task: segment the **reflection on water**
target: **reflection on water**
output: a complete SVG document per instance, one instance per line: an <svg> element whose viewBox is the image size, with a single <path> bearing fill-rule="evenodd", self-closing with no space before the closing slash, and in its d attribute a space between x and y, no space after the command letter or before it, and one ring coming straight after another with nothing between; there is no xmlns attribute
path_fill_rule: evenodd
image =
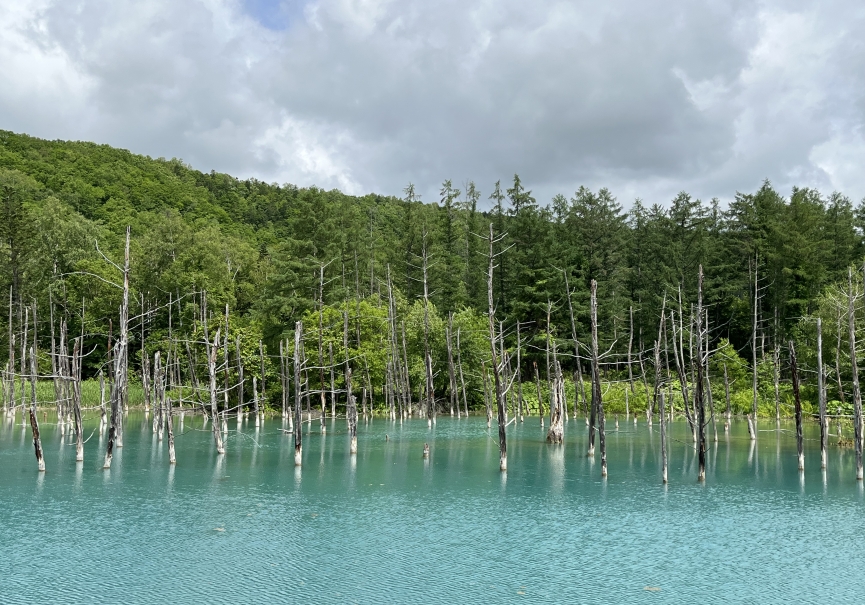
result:
<svg viewBox="0 0 865 605"><path fill-rule="evenodd" d="M88 420L84 463L75 463L75 441L50 417L41 424L47 472L38 474L28 428L8 421L0 424L0 602L80 602L101 601L196 603L206 597L219 602L498 602L523 596L537 602L859 601L865 588L862 520L865 487L855 480L853 452L832 446L825 471L820 468L819 426L806 426L806 470L797 471L795 438L789 422L761 424L757 442L750 441L745 423L735 419L718 443L710 437L706 484L696 483L697 454L686 424L678 420L669 429L669 485L662 485L658 426L625 422L607 436L609 478L601 480L599 448L591 458L583 419L569 426L562 447L545 444L545 432L533 418L509 426L508 473L498 471L497 427L486 429L484 418L443 418L429 430L424 420L393 421L381 418L358 424L359 453L350 456L346 422L329 419L325 438L317 421L304 423L304 469L295 466L292 438L281 419L267 420L258 430L248 423L229 423L225 455L216 455L210 429L200 418L180 419L176 436L177 466L168 465L167 441L158 439L144 415L133 412L126 419L125 448L116 449L111 471L102 470L105 442L97 416ZM430 458L422 457L424 442L430 444Z"/></svg>

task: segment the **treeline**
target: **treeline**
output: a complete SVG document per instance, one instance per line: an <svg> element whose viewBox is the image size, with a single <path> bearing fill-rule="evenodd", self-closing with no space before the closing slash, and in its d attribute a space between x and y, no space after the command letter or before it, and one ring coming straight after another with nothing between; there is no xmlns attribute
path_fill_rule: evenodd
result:
<svg viewBox="0 0 865 605"><path fill-rule="evenodd" d="M199 172L177 160L153 159L103 145L43 140L0 130L0 286L9 294L11 311L2 334L5 352L31 322L41 351L49 348L51 312L74 334L84 333L82 374L92 377L104 362L109 331L120 306L117 265L122 260L126 226L131 226L130 358L134 372L143 337L150 352L169 340L169 330L190 334L200 326L201 292L217 316L228 306L232 324L252 356L260 339L269 360L263 371L276 366L280 342L291 341L296 320L304 320L314 358L320 320L326 347L342 347L343 316L351 315L354 354L365 361L376 385L384 381L389 276L415 385L423 385L425 345L432 349L437 397L448 389L445 325L451 320L460 334L474 405L483 403L481 365L489 354L485 333L488 259L486 236L491 222L496 235L495 306L508 349L514 349L519 325L522 349L520 375L530 382L533 362L544 368L548 337L560 351L569 376L577 365L574 341L589 341L589 283L597 281L599 345L606 356L601 367L608 380L650 374L651 354L663 307L681 309L686 332L696 299L697 267L704 269L703 295L712 349L723 351L729 371L742 374L737 386L743 390L756 351L762 398L773 400L777 381L783 398L787 371L782 354L790 337L802 342L800 365L813 362L813 317L824 316L824 339L832 344L843 331L848 270L865 256L865 206L837 193L826 196L812 189L794 189L786 198L766 182L754 193L738 193L729 207L694 199L684 191L667 204L634 202L627 212L609 190L583 189L539 203L518 177L493 184L443 182L438 200L421 200L410 184L401 198L373 195L359 196ZM844 346L831 344L829 369L836 372L829 398L845 403L844 386L850 379L850 358ZM427 256L431 343L423 343L423 256ZM50 374L48 360L40 358L40 373ZM853 286L861 289L860 270Z"/></svg>

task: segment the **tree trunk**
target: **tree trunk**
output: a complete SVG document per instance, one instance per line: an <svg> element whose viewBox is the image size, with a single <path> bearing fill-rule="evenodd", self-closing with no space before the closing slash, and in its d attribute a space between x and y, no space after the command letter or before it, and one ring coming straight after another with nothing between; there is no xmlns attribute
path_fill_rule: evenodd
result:
<svg viewBox="0 0 865 605"><path fill-rule="evenodd" d="M489 380L488 373L486 369L486 364L482 360L482 374L484 390L484 399L487 422L487 428L491 428L491 420L492 416L491 405L491 399L489 387Z"/></svg>
<svg viewBox="0 0 865 605"><path fill-rule="evenodd" d="M780 405L779 382L780 349L780 345L776 342L773 353L773 378L776 415L776 428L780 428Z"/></svg>
<svg viewBox="0 0 865 605"><path fill-rule="evenodd" d="M666 422L664 406L664 395L662 391L659 395L660 428L660 434L662 454L662 480L665 485L668 481L668 463L667 454L666 431Z"/></svg>
<svg viewBox="0 0 865 605"><path fill-rule="evenodd" d="M303 328L302 322L298 321L295 325L294 364L295 397L294 422L295 466L301 466L302 462L302 431L301 402L302 398L301 381L301 369L302 364L301 349L301 343Z"/></svg>
<svg viewBox="0 0 865 605"><path fill-rule="evenodd" d="M345 377L347 392L347 408L346 408L348 420L350 441L349 450L350 455L356 455L358 450L357 443L357 409L356 400L352 392L351 386L352 378L352 371L349 365L347 356L346 361L346 370Z"/></svg>
<svg viewBox="0 0 865 605"><path fill-rule="evenodd" d="M45 472L45 465L37 417L37 406L35 390L35 382L30 404L29 416L38 471ZM31 348L31 371L35 377L36 369L36 362L34 350Z"/></svg>
<svg viewBox="0 0 865 605"><path fill-rule="evenodd" d="M242 422L244 410L244 388L245 384L243 360L242 361L241 350L240 333L236 335L235 344L238 375L237 398L237 411L238 429ZM285 391L287 387L285 381L283 343L280 339L280 361L282 390L283 418L285 418L285 400L286 396Z"/></svg>
<svg viewBox="0 0 865 605"><path fill-rule="evenodd" d="M468 417L467 397L464 378L463 370L461 362L460 331L458 326L457 333L457 363L462 395L465 416ZM457 403L459 407L459 400Z"/></svg>
<svg viewBox="0 0 865 605"><path fill-rule="evenodd" d="M320 430L322 434L326 433L326 403L323 347L323 287L324 265L320 265L319 311L318 342L319 389L320 407ZM346 318L347 316L347 307L346 309Z"/></svg>
<svg viewBox="0 0 865 605"><path fill-rule="evenodd" d="M81 463L84 459L84 453L83 432L81 408L81 340L76 338L73 350L71 376L73 393L72 400L74 421L76 442L76 461Z"/></svg>
<svg viewBox="0 0 865 605"><path fill-rule="evenodd" d="M432 426L436 419L436 415L434 391L432 365L429 343L429 327L428 294L427 259L426 238L426 232L424 232L423 256L423 279L424 323L424 358L426 373L426 395L427 399L426 406L428 427Z"/></svg>
<svg viewBox="0 0 865 605"><path fill-rule="evenodd" d="M500 376L500 369L496 354L495 339L495 327L493 295L494 244L493 231L493 225L491 222L489 233L489 264L488 287L488 316L491 353L491 362L493 370L499 430L500 460L500 471L507 471L507 456L506 429L504 405L504 396Z"/></svg>
<svg viewBox="0 0 865 605"><path fill-rule="evenodd" d="M212 344L208 342L208 361L209 383L210 407L212 426L212 430L217 454L221 455L225 453L224 445L223 443L221 426L218 409L216 374L216 360L219 349L219 341L220 331L218 328Z"/></svg>
<svg viewBox="0 0 865 605"><path fill-rule="evenodd" d="M824 372L822 356L822 319L818 317L817 320L817 378L818 396L821 450L821 469L827 468L827 436L826 395L824 381Z"/></svg>
<svg viewBox="0 0 865 605"><path fill-rule="evenodd" d="M115 443L117 447L122 447L122 415L123 395L126 376L126 371L128 344L128 317L130 228L127 226L124 258L123 295L120 311L119 336L113 356L114 365L110 399L111 407L111 416L107 442L106 455L103 468L110 469Z"/></svg>
<svg viewBox="0 0 865 605"><path fill-rule="evenodd" d="M696 316L697 359L696 368L696 379L694 400L696 417L695 421L698 434L698 459L699 463L698 480L704 482L706 471L706 436L705 432L706 424L705 418L704 359L706 353L703 349L704 345L704 338L702 322L703 309L702 304L703 270L701 264L698 269L698 298Z"/></svg>
<svg viewBox="0 0 865 605"><path fill-rule="evenodd" d="M561 387L562 381L560 367L555 354L556 348L554 343L553 348L554 357L553 366L555 368L553 380L551 384L551 418L550 427L547 434L546 439L548 443L557 444L563 444L562 394L563 390Z"/></svg>
<svg viewBox="0 0 865 605"><path fill-rule="evenodd" d="M852 383L854 411L854 433L856 464L856 480L863 480L862 437L862 406L857 364L855 331L854 300L852 278L852 269L848 269L848 317Z"/></svg>
<svg viewBox="0 0 865 605"><path fill-rule="evenodd" d="M336 398L334 361L333 354L333 346L331 342L328 345L330 373L330 393L331 417L335 419L336 413ZM366 408L364 404L364 416L366 413Z"/></svg>
<svg viewBox="0 0 865 605"><path fill-rule="evenodd" d="M533 362L533 367L535 380L536 384L538 401L538 412L540 420L540 426L543 430L545 424L544 421L543 402L541 386L537 364L537 362Z"/></svg>
<svg viewBox="0 0 865 605"><path fill-rule="evenodd" d="M579 352L579 341L577 337L573 308L572 304L571 293L568 282L567 271L563 270L565 281L567 295L572 336L574 343L574 347L576 366L576 371L578 376L579 388L579 395L583 402L587 420L588 421L589 410L586 404L586 399L583 381L583 376L581 364L581 358ZM574 415L576 418L577 402L577 385L575 380L575 398Z"/></svg>
<svg viewBox="0 0 865 605"><path fill-rule="evenodd" d="M600 451L601 449L601 473L603 477L607 477L607 468L605 438L605 419L600 381L597 324L597 281L591 280L590 293L591 330L592 336L592 408L597 414Z"/></svg>
<svg viewBox="0 0 865 605"><path fill-rule="evenodd" d="M752 331L752 395L753 397L752 408L754 426L750 432L751 440L756 440L756 425L758 401L757 378L758 380L757 367L757 334L759 294L757 268L757 259L755 256L754 275L754 305Z"/></svg>
<svg viewBox="0 0 865 605"><path fill-rule="evenodd" d="M452 313L448 314L448 324L446 327L446 339L447 355L449 379L449 407L450 415L454 416L454 405L456 397L456 392L457 388L456 381L456 375L453 357L452 344L452 330L453 324L452 317ZM459 405L457 400L457 409L459 412Z"/></svg>
<svg viewBox="0 0 865 605"><path fill-rule="evenodd" d="M798 457L798 467L800 471L804 470L803 434L802 419L802 408L800 398L799 381L796 354L793 341L789 340L789 347L792 385L794 400L796 424L797 449Z"/></svg>
<svg viewBox="0 0 865 605"><path fill-rule="evenodd" d="M725 362L724 367L724 384L725 392L726 408L725 429L725 433L729 432L729 426L731 418L731 404L729 384L727 366Z"/></svg>
<svg viewBox="0 0 865 605"><path fill-rule="evenodd" d="M287 416L287 399L288 395L287 391L288 387L286 380L286 364L284 348L284 342L282 338L280 338L279 348L280 360L280 381L282 393L281 400L281 414L284 422ZM241 362L238 351L238 363L240 367ZM240 409L238 412L240 418Z"/></svg>

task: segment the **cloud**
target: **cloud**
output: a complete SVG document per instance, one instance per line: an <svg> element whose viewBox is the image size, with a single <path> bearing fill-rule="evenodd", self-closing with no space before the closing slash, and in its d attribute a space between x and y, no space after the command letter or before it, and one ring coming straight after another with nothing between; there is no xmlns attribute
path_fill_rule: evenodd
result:
<svg viewBox="0 0 865 605"><path fill-rule="evenodd" d="M329 0L268 2L264 0L24 1L0 0L0 11L8 15L0 26L0 127L45 137L96 140L154 156L179 157L199 168L274 181L398 195L411 180L430 202L444 179L474 179L483 191L518 172L542 203L557 193L571 194L579 185L610 188L626 206L635 197L662 204L682 189L705 199L754 189L767 177L783 192L795 185L841 190L857 199L865 195L865 179L860 168L865 146L865 52L860 41L865 12L854 0L819 2L741 1L724 3L697 0L577 2L499 0L420 2L404 0Z"/></svg>

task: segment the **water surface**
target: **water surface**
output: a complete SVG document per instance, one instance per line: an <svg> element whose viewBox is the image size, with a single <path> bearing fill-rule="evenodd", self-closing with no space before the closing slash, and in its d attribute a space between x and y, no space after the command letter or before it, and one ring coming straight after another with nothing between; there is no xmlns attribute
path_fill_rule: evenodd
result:
<svg viewBox="0 0 865 605"><path fill-rule="evenodd" d="M182 432L176 427L177 466L168 465L167 442L157 440L142 413L127 416L124 443L109 471L103 471L104 439L97 430L86 444L85 463L75 463L75 445L49 418L41 423L47 473L37 473L29 429L4 421L0 430L0 602L247 603L402 603L559 602L580 603L862 602L865 578L863 485L855 481L852 450L832 447L826 473L819 468L818 426L806 426L806 472L798 472L792 423L762 426L756 446L749 440L745 424L734 420L729 436L721 428L717 445L711 442L706 483L697 484L695 451L683 421L671 426L669 485L661 485L659 426L608 421L608 479L601 479L599 459L586 458L587 432L583 419L566 423L564 447L546 445L536 417L509 428L509 471L499 473L497 431L489 432L484 419L440 417L432 431L419 419L396 424L380 418L359 425L359 455L350 458L345 420L331 420L323 436L317 421L304 427L304 467L294 467L293 444L279 419L267 421L260 430L230 421L225 457L217 456L201 418L186 417ZM421 458L425 441L431 445L430 460ZM88 419L86 436L99 425Z"/></svg>

